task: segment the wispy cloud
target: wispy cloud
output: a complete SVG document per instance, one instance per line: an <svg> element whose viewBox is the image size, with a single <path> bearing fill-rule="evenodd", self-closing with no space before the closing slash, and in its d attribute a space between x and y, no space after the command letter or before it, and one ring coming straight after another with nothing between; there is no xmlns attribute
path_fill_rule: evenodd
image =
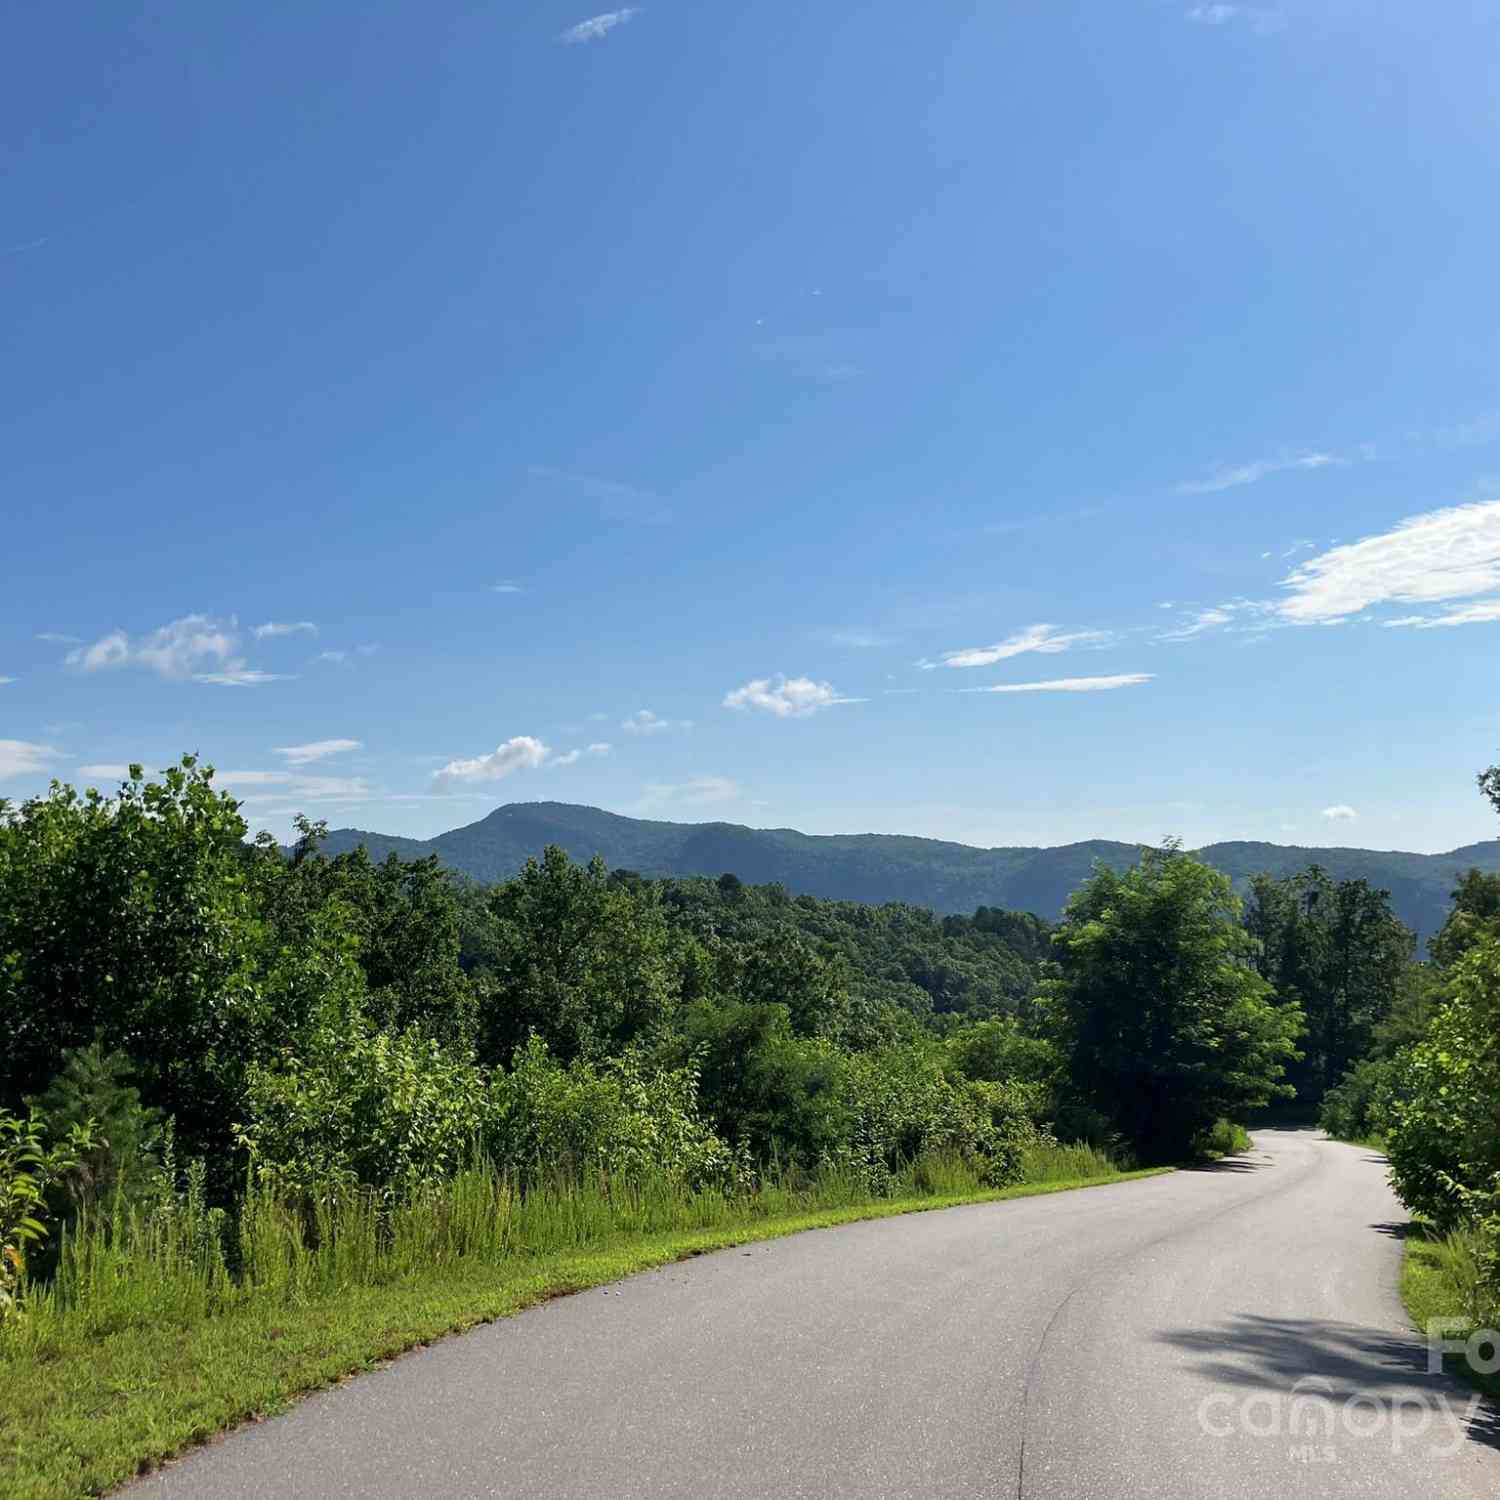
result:
<svg viewBox="0 0 1500 1500"><path fill-rule="evenodd" d="M1409 627L1419 629L1443 628L1471 624L1500 622L1500 600L1484 600L1467 605L1450 608L1437 615L1423 616L1405 616L1381 622L1387 628Z"/></svg>
<svg viewBox="0 0 1500 1500"><path fill-rule="evenodd" d="M874 649L894 645L893 639L876 631L857 628L840 628L817 633L814 638L829 645L849 649Z"/></svg>
<svg viewBox="0 0 1500 1500"><path fill-rule="evenodd" d="M839 694L830 683L816 681L807 677L788 678L780 675L777 679L756 679L726 694L723 700L723 707L734 709L756 708L780 718L805 717L832 706L865 701Z"/></svg>
<svg viewBox="0 0 1500 1500"><path fill-rule="evenodd" d="M1022 683L960 689L956 691L971 693L1088 692L1106 691L1144 684L1152 681L1155 674L1147 673L1124 674L1059 679Z"/></svg>
<svg viewBox="0 0 1500 1500"><path fill-rule="evenodd" d="M604 515L616 520L654 526L671 524L676 518L673 509L659 497L647 490L615 481L546 466L533 465L528 472L535 476L595 503Z"/></svg>
<svg viewBox="0 0 1500 1500"><path fill-rule="evenodd" d="M77 768L77 774L81 777L101 781L123 781L128 779L130 769L128 764L119 763L86 764Z"/></svg>
<svg viewBox="0 0 1500 1500"><path fill-rule="evenodd" d="M489 587L491 592L503 595L513 595L525 592L521 586L511 581L505 581Z"/></svg>
<svg viewBox="0 0 1500 1500"><path fill-rule="evenodd" d="M347 650L339 649L326 649L318 653L313 659L313 663L326 663L336 665L344 664L348 659L350 654Z"/></svg>
<svg viewBox="0 0 1500 1500"><path fill-rule="evenodd" d="M1347 804L1336 804L1322 809L1321 816L1325 819L1331 821L1351 821L1357 819L1358 813L1355 808Z"/></svg>
<svg viewBox="0 0 1500 1500"><path fill-rule="evenodd" d="M45 643L54 644L79 645L83 644L82 638L69 634L51 631L44 631L37 633L36 639Z"/></svg>
<svg viewBox="0 0 1500 1500"><path fill-rule="evenodd" d="M1279 11L1267 8L1230 3L1206 3L1193 6L1185 13L1188 20L1201 25L1216 27L1238 24L1247 26L1258 34L1269 34L1281 29L1283 18Z"/></svg>
<svg viewBox="0 0 1500 1500"><path fill-rule="evenodd" d="M1442 509L1408 518L1387 532L1329 550L1302 563L1282 583L1288 594L1277 606L1278 617L1291 624L1329 624L1341 622L1370 607L1386 603L1429 604L1500 592L1500 500ZM1437 619L1437 623L1472 623L1492 617L1477 613L1470 618Z"/></svg>
<svg viewBox="0 0 1500 1500"><path fill-rule="evenodd" d="M1295 470L1312 471L1343 464L1347 461L1328 452L1310 452L1295 456L1262 460L1220 470L1204 479L1183 482L1177 486L1178 493L1191 494L1214 493L1241 486L1253 484L1273 474Z"/></svg>
<svg viewBox="0 0 1500 1500"><path fill-rule="evenodd" d="M1231 608L1219 606L1194 611L1183 624L1158 636L1159 641L1177 641L1189 639L1211 630L1225 626L1233 622L1234 614Z"/></svg>
<svg viewBox="0 0 1500 1500"><path fill-rule="evenodd" d="M560 33L559 40L566 44L574 45L604 39L612 31L642 13L643 7L632 6L600 14L579 22Z"/></svg>
<svg viewBox="0 0 1500 1500"><path fill-rule="evenodd" d="M289 765L303 765L323 760L332 756L364 748L361 741L347 738L336 738L310 742L305 744L275 748L273 753L283 757Z"/></svg>
<svg viewBox="0 0 1500 1500"><path fill-rule="evenodd" d="M376 794L365 778L302 774L285 770L237 769L215 773L215 780L238 797L243 791L249 794L241 799L252 804L268 801L261 789L275 789L270 800L279 801L289 799L295 802L361 802L371 800Z"/></svg>
<svg viewBox="0 0 1500 1500"><path fill-rule="evenodd" d="M221 620L202 614L192 614L133 640L124 630L114 630L89 645L81 645L68 653L66 663L86 673L131 666L145 668L167 678L181 680L193 677L202 666L218 663L228 672L243 665L234 659L240 644L234 620Z"/></svg>
<svg viewBox="0 0 1500 1500"><path fill-rule="evenodd" d="M226 687L254 687L273 682L291 680L295 674L272 673L236 665L218 672L193 673L193 681L205 684Z"/></svg>
<svg viewBox="0 0 1500 1500"><path fill-rule="evenodd" d="M576 748L552 759L549 763L556 766L569 766L588 758L601 758L611 754L612 746L604 742L595 742L581 749Z"/></svg>
<svg viewBox="0 0 1500 1500"><path fill-rule="evenodd" d="M314 636L318 635L318 626L309 620L297 622L269 622L253 627L253 634L257 640L271 639L302 634Z"/></svg>
<svg viewBox="0 0 1500 1500"><path fill-rule="evenodd" d="M4 779L31 774L44 770L56 758L57 752L50 746L14 739L0 739L0 779Z"/></svg>
<svg viewBox="0 0 1500 1500"><path fill-rule="evenodd" d="M993 645L960 649L943 653L937 662L918 663L925 670L932 670L940 666L950 668L970 668L981 667L1028 653L1055 654L1077 647L1107 645L1112 638L1109 633L1095 630L1063 631L1051 624L1037 624L1022 629L1004 640Z"/></svg>
<svg viewBox="0 0 1500 1500"><path fill-rule="evenodd" d="M675 730L685 730L693 728L693 720L673 720L660 717L650 709L642 708L622 721L621 728L628 733L638 735L645 735L669 732Z"/></svg>
<svg viewBox="0 0 1500 1500"><path fill-rule="evenodd" d="M684 808L717 804L738 800L742 793L738 783L726 776L704 775L679 783L648 783L635 807L638 812L648 812L668 806Z"/></svg>

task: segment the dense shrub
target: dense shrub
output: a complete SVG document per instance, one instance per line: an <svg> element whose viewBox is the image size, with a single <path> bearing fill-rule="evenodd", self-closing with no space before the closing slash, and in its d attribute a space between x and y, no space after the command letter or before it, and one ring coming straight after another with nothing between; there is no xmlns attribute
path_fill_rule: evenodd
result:
<svg viewBox="0 0 1500 1500"><path fill-rule="evenodd" d="M1320 1108L1319 1123L1330 1136L1349 1141L1367 1140L1384 1133L1389 1121L1392 1097L1399 1065L1394 1058L1366 1058L1347 1071L1339 1084L1325 1094Z"/></svg>
<svg viewBox="0 0 1500 1500"><path fill-rule="evenodd" d="M748 1158L719 1139L700 1114L696 1076L687 1069L651 1068L637 1052L600 1062L576 1060L566 1068L553 1058L540 1038L534 1037L516 1056L511 1071L494 1076L486 1102L483 1141L491 1160L524 1181L560 1176L577 1179L593 1174L638 1181L654 1173L664 1173L695 1187L714 1186L726 1189L744 1185L749 1175Z"/></svg>

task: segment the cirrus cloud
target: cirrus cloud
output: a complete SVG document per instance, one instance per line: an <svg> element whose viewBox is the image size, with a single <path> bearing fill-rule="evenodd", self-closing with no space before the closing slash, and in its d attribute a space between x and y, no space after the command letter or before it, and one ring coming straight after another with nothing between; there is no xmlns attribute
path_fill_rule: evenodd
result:
<svg viewBox="0 0 1500 1500"><path fill-rule="evenodd" d="M1154 673L1130 673L1110 675L1060 679L960 689L956 691L968 693L1092 692L1113 690L1147 683L1153 680Z"/></svg>
<svg viewBox="0 0 1500 1500"><path fill-rule="evenodd" d="M1277 604L1277 615L1290 624L1337 624L1373 606L1389 603L1430 604L1500 591L1500 500L1461 505L1409 517L1391 530L1325 552L1302 563L1282 582L1289 595ZM1438 624L1479 623L1495 616L1477 606L1472 616L1435 619ZM1425 624L1425 617L1408 617L1402 623Z"/></svg>
<svg viewBox="0 0 1500 1500"><path fill-rule="evenodd" d="M919 664L925 670L932 670L939 666L950 668L970 668L986 666L1027 653L1056 654L1078 646L1096 646L1108 643L1112 637L1106 632L1091 630L1061 631L1054 625L1042 623L1029 626L992 645L960 649L943 653L937 662L923 662Z"/></svg>
<svg viewBox="0 0 1500 1500"><path fill-rule="evenodd" d="M641 7L631 6L597 15L570 26L560 34L559 40L567 44L578 44L603 39L613 30L641 13Z"/></svg>

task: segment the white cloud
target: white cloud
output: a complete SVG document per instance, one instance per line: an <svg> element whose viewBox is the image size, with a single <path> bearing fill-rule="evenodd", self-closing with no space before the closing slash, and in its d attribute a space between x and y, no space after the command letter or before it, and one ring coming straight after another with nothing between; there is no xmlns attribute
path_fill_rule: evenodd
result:
<svg viewBox="0 0 1500 1500"><path fill-rule="evenodd" d="M319 628L311 621L298 622L268 622L254 627L253 634L257 640L276 638L301 634L316 636Z"/></svg>
<svg viewBox="0 0 1500 1500"><path fill-rule="evenodd" d="M1336 804L1323 809L1321 815L1325 819L1332 821L1350 821L1359 817L1356 809L1346 804Z"/></svg>
<svg viewBox="0 0 1500 1500"><path fill-rule="evenodd" d="M327 739L299 745L275 748L274 753L281 756L291 765L301 765L321 760L330 756L364 748L362 742L354 739Z"/></svg>
<svg viewBox="0 0 1500 1500"><path fill-rule="evenodd" d="M1162 634L1158 639L1163 640L1182 640L1189 639L1206 631L1227 625L1233 621L1233 611L1229 607L1218 606L1196 611L1191 620L1175 629Z"/></svg>
<svg viewBox="0 0 1500 1500"><path fill-rule="evenodd" d="M612 751L612 746L607 742L592 742L586 748L586 753L591 756L608 756Z"/></svg>
<svg viewBox="0 0 1500 1500"><path fill-rule="evenodd" d="M541 740L528 736L516 736L498 746L490 753L470 759L451 761L434 775L435 786L445 789L456 785L500 780L519 770L539 768L547 762L552 752Z"/></svg>
<svg viewBox="0 0 1500 1500"><path fill-rule="evenodd" d="M1277 12L1262 8L1222 2L1206 3L1193 6L1186 13L1187 19L1198 24L1216 27L1243 21L1259 33L1268 33L1279 29L1281 18Z"/></svg>
<svg viewBox="0 0 1500 1500"><path fill-rule="evenodd" d="M70 634L51 631L44 631L37 634L36 639L47 643L54 644L80 645L84 643L81 638Z"/></svg>
<svg viewBox="0 0 1500 1500"><path fill-rule="evenodd" d="M345 650L329 649L319 652L313 659L314 663L321 663L325 662L337 665L342 664L347 661L349 653Z"/></svg>
<svg viewBox="0 0 1500 1500"><path fill-rule="evenodd" d="M575 764L587 757L607 756L611 750L611 745L600 742L591 744L582 749L576 748L560 756L554 757L549 763L555 766L567 766Z"/></svg>
<svg viewBox="0 0 1500 1500"><path fill-rule="evenodd" d="M1156 675L1147 672L1115 675L1060 679L1014 684L962 689L957 691L972 693L1079 692L1105 691L1148 683Z"/></svg>
<svg viewBox="0 0 1500 1500"><path fill-rule="evenodd" d="M106 763L79 766L76 773L81 777L107 781L122 781L128 779L130 767L126 764Z"/></svg>
<svg viewBox="0 0 1500 1500"><path fill-rule="evenodd" d="M1447 508L1408 518L1388 532L1337 547L1301 563L1282 583L1291 595L1278 603L1277 614L1292 624L1337 623L1381 603L1427 604L1500 591L1500 504L1499 500ZM1455 619L1443 623L1470 623L1474 621Z"/></svg>
<svg viewBox="0 0 1500 1500"><path fill-rule="evenodd" d="M374 793L368 782L358 777L350 778L300 774L284 770L240 769L216 772L216 781L238 796L244 790L251 794L243 799L248 803L283 802L289 799L295 802L363 802L371 799ZM275 788L273 797L257 795L257 789Z"/></svg>
<svg viewBox="0 0 1500 1500"><path fill-rule="evenodd" d="M621 722L621 728L631 734L643 735L693 728L693 720L673 720L661 718L649 709L642 708Z"/></svg>
<svg viewBox="0 0 1500 1500"><path fill-rule="evenodd" d="M920 662L924 670L931 670L939 666L954 668L970 668L986 666L1027 653L1056 654L1078 646L1103 645L1111 639L1107 632L1088 630L1065 632L1050 624L1037 624L1025 628L994 645L962 649L943 653L938 662Z"/></svg>
<svg viewBox="0 0 1500 1500"><path fill-rule="evenodd" d="M1478 623L1490 623L1500 621L1500 600L1487 600L1448 609L1441 614L1430 616L1403 616L1382 622L1387 628L1404 627L1427 629Z"/></svg>
<svg viewBox="0 0 1500 1500"><path fill-rule="evenodd" d="M1185 482L1177 486L1179 493L1190 494L1213 493L1254 483L1273 474L1293 470L1317 470L1345 462L1335 455L1324 452L1311 452L1293 457L1258 461L1221 471L1203 480Z"/></svg>
<svg viewBox="0 0 1500 1500"><path fill-rule="evenodd" d="M208 662L232 666L239 642L234 620L221 621L199 613L180 618L133 641L124 630L112 631L90 645L81 645L68 653L66 663L86 672L129 666L142 666L166 678L182 680L194 675L196 670Z"/></svg>
<svg viewBox="0 0 1500 1500"><path fill-rule="evenodd" d="M575 24L561 33L558 39L567 44L576 44L603 39L614 29L640 14L642 8L634 6L600 14Z"/></svg>
<svg viewBox="0 0 1500 1500"><path fill-rule="evenodd" d="M725 695L723 707L738 709L752 707L764 710L779 718L804 717L834 705L865 701L840 695L830 683L815 681L806 677L787 678L781 675L773 682L769 679L756 679Z"/></svg>
<svg viewBox="0 0 1500 1500"><path fill-rule="evenodd" d="M255 687L266 683L293 679L294 674L271 673L238 665L222 671L193 674L193 681L206 684L229 687Z"/></svg>
<svg viewBox="0 0 1500 1500"><path fill-rule="evenodd" d="M705 774L680 783L648 783L637 805L637 811L648 811L668 805L679 807L703 806L737 800L741 794L740 786L730 778Z"/></svg>
<svg viewBox="0 0 1500 1500"><path fill-rule="evenodd" d="M505 581L491 586L490 591L498 594L507 595L519 594L525 591L520 585L510 581Z"/></svg>
<svg viewBox="0 0 1500 1500"><path fill-rule="evenodd" d="M49 746L13 739L0 739L0 779L30 774L43 770L58 753Z"/></svg>
<svg viewBox="0 0 1500 1500"><path fill-rule="evenodd" d="M76 646L65 658L66 664L85 673L127 667L145 668L168 680L190 680L220 686L254 686L283 679L285 674L273 674L249 668L239 654L240 640L235 619L221 620L202 614L192 614L133 640L126 631L116 629L90 644Z"/></svg>

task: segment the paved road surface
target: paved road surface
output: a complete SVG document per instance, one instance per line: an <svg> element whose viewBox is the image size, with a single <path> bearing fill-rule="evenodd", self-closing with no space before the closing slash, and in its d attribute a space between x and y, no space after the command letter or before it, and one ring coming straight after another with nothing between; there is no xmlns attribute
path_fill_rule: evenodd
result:
<svg viewBox="0 0 1500 1500"><path fill-rule="evenodd" d="M1301 1132L1264 1132L1250 1157L1142 1182L848 1226L709 1256L556 1302L425 1350L201 1450L131 1491L132 1498L333 1497L1018 1497L1022 1500L1221 1500L1353 1496L1415 1500L1500 1500L1500 1413L1468 1409L1468 1391L1426 1374L1425 1346L1406 1332L1396 1291L1401 1213L1370 1153Z"/></svg>

